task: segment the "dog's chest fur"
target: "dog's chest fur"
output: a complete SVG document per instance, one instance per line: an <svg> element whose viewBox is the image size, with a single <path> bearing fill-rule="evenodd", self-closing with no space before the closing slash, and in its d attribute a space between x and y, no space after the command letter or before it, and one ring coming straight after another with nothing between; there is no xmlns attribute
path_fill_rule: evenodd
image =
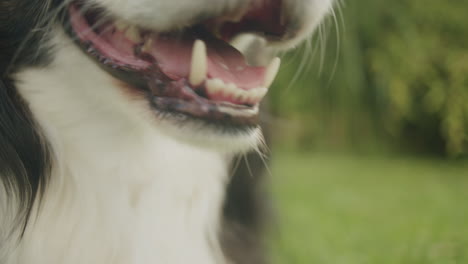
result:
<svg viewBox="0 0 468 264"><path fill-rule="evenodd" d="M116 109L133 109L128 107L120 107L127 102L114 92L115 88L101 72L74 48L63 44L50 68L28 70L18 74L20 93L30 102L30 106L51 144L55 157L50 183L39 209L34 210L24 238L8 263L63 264L100 264L109 263L120 264L163 263L223 263L218 237L218 231L226 185L229 160L225 154L185 144L154 130L148 122L131 119L125 111L116 116ZM86 106L73 104L74 101L89 102ZM88 100L74 100L76 96L86 96ZM99 104L103 100L107 100L113 104Z"/></svg>
<svg viewBox="0 0 468 264"><path fill-rule="evenodd" d="M164 151L130 152L116 164L100 164L71 153L64 153L65 157L74 160L63 164L62 172L55 174L57 181L53 182L44 200L38 219L30 225L26 237L22 240L21 259L26 263L46 264L51 263L126 263L219 263L220 253L217 240L218 222L225 177L225 161L216 155L181 146L174 142L165 142ZM166 155L177 156L177 160L168 159Z"/></svg>

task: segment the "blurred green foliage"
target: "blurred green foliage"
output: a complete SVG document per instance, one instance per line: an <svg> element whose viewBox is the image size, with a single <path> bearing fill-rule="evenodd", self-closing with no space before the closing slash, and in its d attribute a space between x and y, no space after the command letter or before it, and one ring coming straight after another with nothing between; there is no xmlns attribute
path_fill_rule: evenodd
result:
<svg viewBox="0 0 468 264"><path fill-rule="evenodd" d="M272 91L272 106L275 114L289 121L276 122L282 127L278 136L283 138L290 145L303 148L308 148L323 144L327 147L360 147L384 143L406 149L455 156L468 154L468 33L468 1L450 0L395 0L390 2L383 0L356 0L344 2L321 28L313 41L295 52L285 56L282 73Z"/></svg>
<svg viewBox="0 0 468 264"><path fill-rule="evenodd" d="M412 157L402 155L394 156L305 153L276 152L272 164L273 186L272 190L279 212L279 218L273 224L271 247L273 263L311 264L468 264L468 230L467 226L468 208L464 203L468 198L468 182L467 173L468 167L465 161Z"/></svg>

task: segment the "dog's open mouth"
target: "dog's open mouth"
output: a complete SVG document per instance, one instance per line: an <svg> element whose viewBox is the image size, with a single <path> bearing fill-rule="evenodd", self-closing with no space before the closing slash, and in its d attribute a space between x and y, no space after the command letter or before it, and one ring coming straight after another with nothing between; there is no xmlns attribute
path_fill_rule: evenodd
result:
<svg viewBox="0 0 468 264"><path fill-rule="evenodd" d="M252 126L258 123L259 104L266 94L278 71L280 62L278 58L273 59L269 65L260 67L248 65L243 55L228 43L235 35L245 32L262 32L272 37L281 36L283 28L273 18L275 14L263 14L262 12L275 12L279 0L274 0L272 6L267 7L253 8L242 13L238 18L220 23L218 18L212 18L201 23L176 32L157 32L132 25L124 21L103 16L103 11L98 9L86 9L78 4L71 4L69 10L70 26L67 30L83 49L96 60L99 65L127 86L146 95L154 108L159 111L181 114L211 122L218 122L238 126Z"/></svg>

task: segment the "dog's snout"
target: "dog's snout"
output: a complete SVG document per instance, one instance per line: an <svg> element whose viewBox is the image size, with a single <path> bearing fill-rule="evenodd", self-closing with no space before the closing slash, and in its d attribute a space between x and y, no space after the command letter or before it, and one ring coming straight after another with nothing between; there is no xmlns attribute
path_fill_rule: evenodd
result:
<svg viewBox="0 0 468 264"><path fill-rule="evenodd" d="M211 30L215 31L225 40L231 39L237 35L244 33L253 33L259 35L272 42L283 43L289 47L309 36L332 6L333 0L131 0L88 0L110 11L111 15L118 17L138 26L161 32L167 32L192 27L199 24L203 24ZM157 17L153 14L162 10Z"/></svg>

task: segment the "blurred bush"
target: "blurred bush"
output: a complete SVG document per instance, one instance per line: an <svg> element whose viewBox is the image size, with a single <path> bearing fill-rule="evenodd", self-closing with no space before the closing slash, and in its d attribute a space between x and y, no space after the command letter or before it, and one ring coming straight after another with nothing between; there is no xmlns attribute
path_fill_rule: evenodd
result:
<svg viewBox="0 0 468 264"><path fill-rule="evenodd" d="M468 153L468 33L467 1L417 0L412 1L400 0L389 1L381 0L354 0L341 3L341 8L335 8L335 14L320 29L314 40L293 54L288 54L284 60L283 71L272 91L272 105L275 115L280 116L280 136L288 145L303 148L316 147L320 145L327 147L347 147L360 148L366 146L394 145L401 149L456 156Z"/></svg>

